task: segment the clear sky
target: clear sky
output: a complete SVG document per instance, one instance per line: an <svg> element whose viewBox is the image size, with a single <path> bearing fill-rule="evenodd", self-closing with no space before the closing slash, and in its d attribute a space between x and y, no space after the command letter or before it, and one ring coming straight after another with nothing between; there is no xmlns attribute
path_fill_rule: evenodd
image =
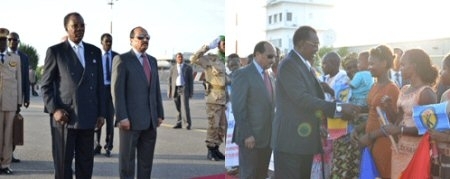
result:
<svg viewBox="0 0 450 179"><path fill-rule="evenodd" d="M0 27L4 27L19 34L22 42L32 45L36 48L40 56L39 66L44 63L45 54L48 47L60 42L61 38L67 34L64 29L63 20L64 16L71 12L78 12L83 16L86 26L84 41L95 45L101 48L100 39L101 33L110 32L111 18L113 23L113 50L122 53L130 50L129 35L132 28L139 26L146 28L151 38L147 52L158 58L169 57L178 52L192 52L200 48L203 44L207 44L218 36L225 33L224 12L225 0L162 0L158 1L140 0L115 0L112 9L108 4L109 0L44 0L40 1L34 0L4 0L2 4Z"/></svg>
<svg viewBox="0 0 450 179"><path fill-rule="evenodd" d="M446 37L450 37L450 26L447 22L448 17L447 13L449 9L450 1L434 0L349 0L335 0L336 4L335 9L336 19L332 25L336 33L336 41L335 46L344 46L366 44L375 44L391 42L430 39Z"/></svg>

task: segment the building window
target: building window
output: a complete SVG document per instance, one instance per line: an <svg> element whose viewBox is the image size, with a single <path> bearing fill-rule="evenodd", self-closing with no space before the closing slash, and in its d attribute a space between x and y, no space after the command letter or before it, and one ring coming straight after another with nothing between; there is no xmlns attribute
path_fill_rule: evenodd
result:
<svg viewBox="0 0 450 179"><path fill-rule="evenodd" d="M291 12L287 12L286 17L287 22L288 21L292 21L292 13Z"/></svg>
<svg viewBox="0 0 450 179"><path fill-rule="evenodd" d="M274 17L274 23L277 23L278 19L278 14L275 14Z"/></svg>
<svg viewBox="0 0 450 179"><path fill-rule="evenodd" d="M282 13L279 13L279 21L282 22Z"/></svg>
<svg viewBox="0 0 450 179"><path fill-rule="evenodd" d="M272 39L274 40L270 40L270 41L273 45L277 47L281 47L282 45L282 39Z"/></svg>
<svg viewBox="0 0 450 179"><path fill-rule="evenodd" d="M271 14L268 18L268 23L271 24L272 24L272 18Z"/></svg>

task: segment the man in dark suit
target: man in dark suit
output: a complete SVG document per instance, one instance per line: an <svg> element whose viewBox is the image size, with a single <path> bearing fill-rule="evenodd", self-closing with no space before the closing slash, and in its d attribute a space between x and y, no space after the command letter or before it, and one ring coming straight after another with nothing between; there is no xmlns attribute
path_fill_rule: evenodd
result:
<svg viewBox="0 0 450 179"><path fill-rule="evenodd" d="M94 128L103 125L105 113L105 90L103 82L103 75L101 50L93 45L88 43L82 42L85 30L85 25L82 16L78 13L74 12L67 14L64 18L65 29L68 35L68 40L62 42L48 48L45 60L44 71L42 78L42 91L46 112L50 113L50 117L52 140L52 151L55 168L55 178L59 179L63 178L68 179L72 178L72 161L75 154L75 172L76 178L84 179L92 178L93 164Z"/></svg>
<svg viewBox="0 0 450 179"><path fill-rule="evenodd" d="M106 124L106 133L104 149L106 150L105 156L110 157L111 155L111 151L113 147L114 129L114 108L112 100L111 91L111 78L112 64L112 60L118 53L111 50L112 46L112 35L106 33L101 36L101 41L103 52L102 60L103 64L103 71L105 90L105 101L102 102L106 104L106 112L105 116ZM102 127L96 128L95 133L95 143L94 154L100 154L102 148L100 140L101 139Z"/></svg>
<svg viewBox="0 0 450 179"><path fill-rule="evenodd" d="M310 178L313 155L322 152L321 138L320 133L320 122L327 116L341 116L341 113L356 115L359 111L359 107L349 104L344 104L332 102L328 102L324 100L324 93L316 77L311 69L311 64L313 64L314 56L318 50L319 46L319 40L316 31L311 27L307 26L303 26L297 29L293 37L294 48L279 65L276 83L276 112L272 132L272 145L274 152L275 178Z"/></svg>
<svg viewBox="0 0 450 179"><path fill-rule="evenodd" d="M19 34L15 32L11 32L8 36L7 41L8 39L9 51L10 52L19 55L21 64L22 82L22 93L21 93L23 100L23 106L27 109L30 103L30 88L28 71L29 67L29 60L28 56L24 53L18 50L18 46L20 42ZM21 161L13 156L12 158L12 162L17 163ZM20 113L20 110L21 104L17 109L16 113ZM16 146L14 144L13 146L13 150L14 152Z"/></svg>
<svg viewBox="0 0 450 179"><path fill-rule="evenodd" d="M169 75L168 84L168 98L173 98L178 112L176 125L172 128L177 129L182 128L182 119L187 125L186 129L189 130L191 129L191 118L190 113L189 100L193 95L193 74L192 67L184 62L182 53L176 53L176 64L171 67Z"/></svg>
<svg viewBox="0 0 450 179"><path fill-rule="evenodd" d="M276 54L274 47L268 41L262 41L257 43L254 49L254 60L248 65L236 71L233 76L232 87L232 107L233 113L236 123L233 135L233 140L239 147L239 178L267 178L268 171L268 167L272 150L270 146L273 116L274 116L274 96L272 83L267 71L274 61Z"/></svg>
<svg viewBox="0 0 450 179"><path fill-rule="evenodd" d="M129 35L132 48L129 52L116 56L113 61L112 81L111 84L113 100L116 113L116 123L119 128L120 141L119 148L119 170L121 179L133 179L135 176L135 158L137 149L137 178L142 179L151 177L152 166L157 133L156 129L162 123L164 116L157 65L156 59L145 52L147 50L150 37L145 29L141 27L134 27Z"/></svg>

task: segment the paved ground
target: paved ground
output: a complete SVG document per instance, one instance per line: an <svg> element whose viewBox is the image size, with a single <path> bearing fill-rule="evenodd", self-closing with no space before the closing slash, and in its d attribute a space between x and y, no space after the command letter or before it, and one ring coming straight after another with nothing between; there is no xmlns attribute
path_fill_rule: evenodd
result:
<svg viewBox="0 0 450 179"><path fill-rule="evenodd" d="M158 135L154 163L153 167L152 178L169 179L189 178L200 176L216 174L225 172L223 161L218 162L206 160L206 148L204 144L206 126L207 126L202 86L198 83L195 84L195 93L194 97L191 101L191 112L193 123L193 130L179 129L174 129L170 128L175 124L175 118L176 112L173 101L166 98L167 84L163 81L161 85L163 94L165 115L166 119L163 124L158 130ZM14 154L18 158L22 160L22 163L13 163L12 168L15 172L13 176L0 175L0 178L29 179L48 179L53 178L53 166L51 154L51 141L48 114L43 113L43 103L41 97L32 97L30 107L23 110L23 115L25 119L25 146L18 146ZM93 178L118 178L118 135L115 136L114 147L110 158L101 155L95 157L94 170ZM222 152L225 145L221 145ZM118 134L118 129L114 131Z"/></svg>

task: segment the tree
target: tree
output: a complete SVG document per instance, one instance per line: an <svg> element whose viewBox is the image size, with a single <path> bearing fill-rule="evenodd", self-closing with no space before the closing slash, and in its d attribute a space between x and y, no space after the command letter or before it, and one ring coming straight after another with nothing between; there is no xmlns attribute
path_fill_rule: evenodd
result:
<svg viewBox="0 0 450 179"><path fill-rule="evenodd" d="M337 52L341 57L342 58L348 55L349 53L350 55L349 49L348 51L348 47L340 47L342 48L338 48L337 51Z"/></svg>
<svg viewBox="0 0 450 179"><path fill-rule="evenodd" d="M26 54L29 58L29 66L33 68L32 69L36 70L39 60L39 56L36 49L32 46L24 43L20 43L19 47L19 51L20 51Z"/></svg>

